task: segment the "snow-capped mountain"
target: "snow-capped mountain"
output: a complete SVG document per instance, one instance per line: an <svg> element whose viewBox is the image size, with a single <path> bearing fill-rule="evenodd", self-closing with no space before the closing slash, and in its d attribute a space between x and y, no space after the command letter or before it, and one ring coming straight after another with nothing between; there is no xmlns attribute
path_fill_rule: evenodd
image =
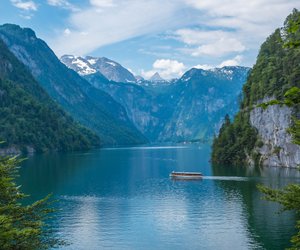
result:
<svg viewBox="0 0 300 250"><path fill-rule="evenodd" d="M107 58L103 57L95 57L89 56L83 57L71 55L63 55L60 59L66 66L72 69L78 73L83 76L92 74L96 73L100 73L109 80L117 82L122 82L135 83L136 79L132 73L128 70L118 63Z"/></svg>

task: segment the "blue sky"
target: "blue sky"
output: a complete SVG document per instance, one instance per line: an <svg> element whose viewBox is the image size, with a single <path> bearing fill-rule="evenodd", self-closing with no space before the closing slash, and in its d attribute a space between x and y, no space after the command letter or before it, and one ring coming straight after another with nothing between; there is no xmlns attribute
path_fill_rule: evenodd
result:
<svg viewBox="0 0 300 250"><path fill-rule="evenodd" d="M178 77L187 70L192 67L204 68L219 67L226 65L237 65L252 66L255 61L260 45L276 28L281 26L286 16L295 8L300 8L300 0L162 0L42 0L0 0L0 23L14 23L24 27L29 27L36 31L37 36L45 40L58 56L65 54L103 56L113 59L131 70L136 74L149 77L157 71L165 78Z"/></svg>

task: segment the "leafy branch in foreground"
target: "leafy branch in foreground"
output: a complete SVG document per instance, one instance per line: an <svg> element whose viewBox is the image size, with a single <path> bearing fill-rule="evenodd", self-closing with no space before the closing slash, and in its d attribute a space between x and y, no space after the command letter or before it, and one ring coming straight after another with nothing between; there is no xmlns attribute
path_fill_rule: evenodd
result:
<svg viewBox="0 0 300 250"><path fill-rule="evenodd" d="M53 207L53 203L50 199L50 195L41 200L37 201L30 205L22 205L21 200L28 196L21 192L20 187L16 185L15 180L18 175L18 166L21 161L16 157L0 157L0 245L2 250L22 250L47 249L59 246L65 244L63 241L55 237L53 231L46 222L54 211Z"/></svg>
<svg viewBox="0 0 300 250"><path fill-rule="evenodd" d="M282 205L282 210L280 211L286 211L288 210L295 211L298 217L300 214L300 185L298 184L290 184L280 190L273 189L262 185L258 185L258 189L265 195L264 198L265 200L276 202ZM292 236L291 240L292 246L289 250L296 250L300 249L300 220L298 220L297 223L296 227L298 231L296 235Z"/></svg>

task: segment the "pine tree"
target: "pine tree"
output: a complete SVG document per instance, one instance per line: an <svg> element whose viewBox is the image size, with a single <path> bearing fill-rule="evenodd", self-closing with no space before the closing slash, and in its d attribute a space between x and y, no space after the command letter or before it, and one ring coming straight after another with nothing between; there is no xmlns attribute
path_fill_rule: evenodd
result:
<svg viewBox="0 0 300 250"><path fill-rule="evenodd" d="M54 211L52 202L50 200L50 195L41 200L37 201L30 205L24 205L20 202L28 196L21 192L20 187L16 185L15 180L18 174L18 165L20 164L20 160L15 157L0 157L0 245L2 250L22 250L47 249L64 244L64 242L53 235L53 231L46 222L49 217Z"/></svg>

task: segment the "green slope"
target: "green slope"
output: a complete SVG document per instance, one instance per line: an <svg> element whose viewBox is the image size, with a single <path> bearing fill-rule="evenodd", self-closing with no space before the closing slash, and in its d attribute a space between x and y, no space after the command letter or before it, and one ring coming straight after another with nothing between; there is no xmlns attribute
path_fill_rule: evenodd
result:
<svg viewBox="0 0 300 250"><path fill-rule="evenodd" d="M44 41L36 37L35 33L30 29L11 24L0 25L0 36L16 57L26 65L34 77L47 93L69 113L76 120L97 133L101 140L101 144L110 145L138 144L147 142L147 140L135 127L128 118L125 109L109 95L102 91L93 87L91 84L81 77L75 72L62 64L53 52Z"/></svg>
<svg viewBox="0 0 300 250"><path fill-rule="evenodd" d="M38 152L42 152L51 150L60 151L86 149L94 146L99 145L99 138L94 134L85 128L74 122L72 118L68 115L55 103L51 99L45 91L38 84L27 69L8 49L4 43L0 38L0 133L0 140L5 141L1 146L6 148L13 147L16 149L25 151L29 149L32 149Z"/></svg>

